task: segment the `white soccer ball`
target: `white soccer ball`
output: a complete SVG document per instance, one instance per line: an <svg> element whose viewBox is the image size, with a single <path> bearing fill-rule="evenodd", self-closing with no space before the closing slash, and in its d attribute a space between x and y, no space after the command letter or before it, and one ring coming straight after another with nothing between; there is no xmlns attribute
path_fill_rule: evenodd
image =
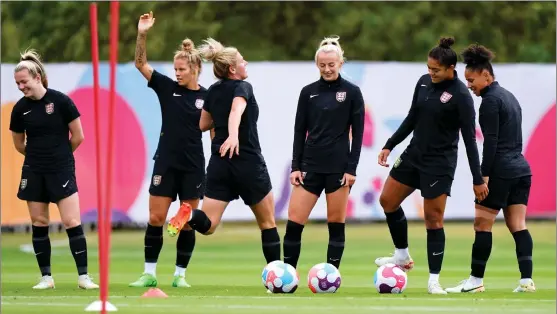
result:
<svg viewBox="0 0 557 314"><path fill-rule="evenodd" d="M401 293L405 290L407 283L407 274L398 266L394 264L386 264L378 268L374 276L374 284L376 288L379 293L389 293L396 294Z"/></svg>
<svg viewBox="0 0 557 314"><path fill-rule="evenodd" d="M267 289L273 293L294 293L298 287L299 279L298 273L294 267L281 261L277 260L272 262L265 266L262 273L262 280L263 284Z"/></svg>
<svg viewBox="0 0 557 314"><path fill-rule="evenodd" d="M308 286L313 293L333 293L337 291L340 287L341 283L341 276L339 271L334 265L327 263L321 263L316 265L311 268L308 274Z"/></svg>

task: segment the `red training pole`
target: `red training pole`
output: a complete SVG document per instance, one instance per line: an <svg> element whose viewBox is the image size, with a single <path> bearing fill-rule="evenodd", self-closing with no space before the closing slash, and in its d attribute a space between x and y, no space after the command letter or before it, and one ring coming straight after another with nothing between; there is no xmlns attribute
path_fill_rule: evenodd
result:
<svg viewBox="0 0 557 314"><path fill-rule="evenodd" d="M106 266L104 262L104 254L106 253L104 225L105 219L104 211L102 207L101 172L100 138L101 140L99 120L100 122L99 103L99 60L97 12L97 7L96 3L91 3L90 8L91 45L91 50L93 71L94 109L95 125L96 165L97 187L97 214L98 218L97 225L99 244L99 259L100 281L100 298L102 306L101 313L106 314L105 304L107 295L107 277Z"/></svg>
<svg viewBox="0 0 557 314"><path fill-rule="evenodd" d="M115 1L110 1L110 31L109 42L110 50L109 54L110 68L110 88L108 122L108 138L107 161L106 186L107 189L104 209L106 210L105 223L105 246L106 252L104 256L104 262L106 269L107 283L109 275L111 223L111 200L112 178L113 154L113 139L114 111L116 95L116 79L117 63L119 16L119 2ZM108 284L106 289L108 295ZM103 311L104 309L104 302L103 304Z"/></svg>

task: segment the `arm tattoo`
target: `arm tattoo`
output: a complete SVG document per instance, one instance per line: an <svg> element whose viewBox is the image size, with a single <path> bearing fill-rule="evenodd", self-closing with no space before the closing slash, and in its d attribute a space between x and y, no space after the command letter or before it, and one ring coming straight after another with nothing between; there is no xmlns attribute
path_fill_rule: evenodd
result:
<svg viewBox="0 0 557 314"><path fill-rule="evenodd" d="M135 60L136 65L140 65L141 66L145 64L146 64L147 60L146 59L146 34L138 34L136 43Z"/></svg>

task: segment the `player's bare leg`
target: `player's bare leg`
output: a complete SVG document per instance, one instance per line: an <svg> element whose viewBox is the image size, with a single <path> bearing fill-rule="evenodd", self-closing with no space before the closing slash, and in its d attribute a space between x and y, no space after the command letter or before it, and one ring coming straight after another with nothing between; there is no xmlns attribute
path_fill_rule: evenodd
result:
<svg viewBox="0 0 557 314"><path fill-rule="evenodd" d="M395 251L394 255L387 257L380 257L375 260L375 264L379 267L383 265L391 263L397 265L407 272L413 268L414 262L409 253L408 246L408 227L406 218L403 210L401 204L415 189L399 182L390 176L386 179L379 201L385 213L391 236L395 247Z"/></svg>

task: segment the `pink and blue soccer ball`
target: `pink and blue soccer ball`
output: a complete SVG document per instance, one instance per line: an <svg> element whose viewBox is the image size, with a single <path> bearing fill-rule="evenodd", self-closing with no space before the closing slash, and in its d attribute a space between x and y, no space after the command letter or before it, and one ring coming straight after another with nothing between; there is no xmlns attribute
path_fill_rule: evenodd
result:
<svg viewBox="0 0 557 314"><path fill-rule="evenodd" d="M327 263L321 263L316 265L311 268L308 274L308 286L310 290L314 293L334 293L340 288L341 282L341 276L339 271L334 265Z"/></svg>
<svg viewBox="0 0 557 314"><path fill-rule="evenodd" d="M389 293L396 294L401 293L405 290L407 283L407 275L402 268L394 264L385 264L377 269L374 276L374 284L376 288L379 293Z"/></svg>
<svg viewBox="0 0 557 314"><path fill-rule="evenodd" d="M273 293L294 293L298 287L299 279L298 273L294 267L281 261L277 260L272 262L265 266L262 273L262 280L263 284L267 289Z"/></svg>

